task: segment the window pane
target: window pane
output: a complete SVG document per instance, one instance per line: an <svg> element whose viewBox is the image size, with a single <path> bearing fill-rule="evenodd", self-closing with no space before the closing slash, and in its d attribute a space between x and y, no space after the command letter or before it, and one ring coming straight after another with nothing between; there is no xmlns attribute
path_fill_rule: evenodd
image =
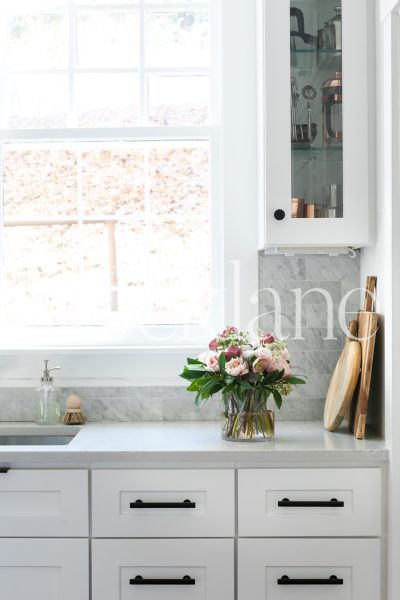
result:
<svg viewBox="0 0 400 600"><path fill-rule="evenodd" d="M100 68L111 67L137 67L139 63L139 55L138 44L139 38L138 17L136 12L124 13L119 12L111 13L104 13L97 12L78 15L77 22L77 63L79 67L96 67Z"/></svg>
<svg viewBox="0 0 400 600"><path fill-rule="evenodd" d="M128 214L136 214L144 211L144 148L136 150L131 145L123 149L112 149L106 148L94 151L83 151L82 156L82 191L85 216Z"/></svg>
<svg viewBox="0 0 400 600"><path fill-rule="evenodd" d="M16 15L8 17L8 23L6 53L6 65L9 69L46 68L65 68L68 63L68 38L67 19L61 15L51 14L45 15Z"/></svg>
<svg viewBox="0 0 400 600"><path fill-rule="evenodd" d="M33 145L33 149L29 149L29 145L25 144L22 148L8 143L5 147L4 160L4 195L3 210L5 219L39 217L72 216L77 214L77 164L75 151L66 149L58 149L56 144L49 144L46 148L38 149Z"/></svg>
<svg viewBox="0 0 400 600"><path fill-rule="evenodd" d="M206 66L210 63L209 46L209 20L207 11L191 12L151 12L147 14L146 64L150 67Z"/></svg>
<svg viewBox="0 0 400 600"><path fill-rule="evenodd" d="M150 76L148 81L149 93L149 119L152 124L159 125L199 125L207 123L209 118L209 78L200 76L193 77L185 76L174 77L170 76Z"/></svg>
<svg viewBox="0 0 400 600"><path fill-rule="evenodd" d="M79 288L77 252L78 248L78 226L74 225L29 226L5 227L3 245L4 283L3 306L8 318L13 322L32 324L61 324L67 314L73 315L79 305Z"/></svg>
<svg viewBox="0 0 400 600"><path fill-rule="evenodd" d="M209 185L208 165L209 155L207 144L203 143L198 147L176 148L163 145L149 153L149 168L150 180L149 184L150 204L150 211L154 214L174 216L185 215L193 215L208 219Z"/></svg>
<svg viewBox="0 0 400 600"><path fill-rule="evenodd" d="M67 126L68 110L68 77L64 75L48 75L38 74L36 75L17 75L6 79L4 93L4 126L10 128L52 128L63 127Z"/></svg>
<svg viewBox="0 0 400 600"><path fill-rule="evenodd" d="M209 308L210 240L208 173L209 151L207 142L150 142L32 143L7 144L4 157L4 212L5 216L4 271L0 300L7 317L15 319L28 318L31 324L110 324L115 323L146 324L198 322L207 318Z"/></svg>
<svg viewBox="0 0 400 600"><path fill-rule="evenodd" d="M138 79L135 75L103 74L99 75L91 74L76 75L75 84L75 108L77 123L79 127L112 127L133 126L138 124L139 116L139 88Z"/></svg>
<svg viewBox="0 0 400 600"><path fill-rule="evenodd" d="M149 313L153 315L153 322L158 323L200 322L206 320L208 316L208 294L210 274L209 237L209 226L207 222L194 220L190 220L180 223L173 221L163 221L152 225L149 246L149 257L147 282L152 292L149 296Z"/></svg>

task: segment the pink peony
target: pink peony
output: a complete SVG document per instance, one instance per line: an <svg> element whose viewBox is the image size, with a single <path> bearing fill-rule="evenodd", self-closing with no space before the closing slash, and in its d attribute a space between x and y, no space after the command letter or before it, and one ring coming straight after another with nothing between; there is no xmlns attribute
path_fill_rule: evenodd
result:
<svg viewBox="0 0 400 600"><path fill-rule="evenodd" d="M237 346L233 345L235 346L230 346L225 352L225 357L227 361L237 357L242 356L242 349Z"/></svg>
<svg viewBox="0 0 400 600"><path fill-rule="evenodd" d="M244 360L242 356L233 358L228 362L226 364L226 370L227 374L235 377L242 376L249 373L248 363Z"/></svg>
<svg viewBox="0 0 400 600"><path fill-rule="evenodd" d="M198 358L198 360L205 364L208 369L213 372L218 372L219 370L219 356L217 352L209 351L210 352L205 352L201 354Z"/></svg>
<svg viewBox="0 0 400 600"><path fill-rule="evenodd" d="M216 339L213 339L209 344L209 348L210 350L215 352L217 349L217 345L218 343Z"/></svg>
<svg viewBox="0 0 400 600"><path fill-rule="evenodd" d="M261 342L264 347L265 346L274 342L275 340L274 336L270 333L266 333L263 334Z"/></svg>

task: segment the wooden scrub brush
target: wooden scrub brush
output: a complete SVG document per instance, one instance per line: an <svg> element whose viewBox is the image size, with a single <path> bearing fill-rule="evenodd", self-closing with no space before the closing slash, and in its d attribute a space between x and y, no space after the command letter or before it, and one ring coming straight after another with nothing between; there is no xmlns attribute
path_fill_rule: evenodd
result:
<svg viewBox="0 0 400 600"><path fill-rule="evenodd" d="M86 423L87 419L82 411L82 400L79 395L75 394L71 394L67 399L67 409L65 414L63 418L63 422L68 425L74 425Z"/></svg>

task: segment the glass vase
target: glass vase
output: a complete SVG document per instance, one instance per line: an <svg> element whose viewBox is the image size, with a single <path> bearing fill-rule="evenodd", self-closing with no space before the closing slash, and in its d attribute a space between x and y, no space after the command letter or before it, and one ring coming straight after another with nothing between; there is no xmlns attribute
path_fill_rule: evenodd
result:
<svg viewBox="0 0 400 600"><path fill-rule="evenodd" d="M224 401L222 415L222 436L224 440L231 441L270 441L274 439L275 425L274 412L266 407L266 405L258 401L259 399L249 392L247 395L239 397L235 396L230 397Z"/></svg>

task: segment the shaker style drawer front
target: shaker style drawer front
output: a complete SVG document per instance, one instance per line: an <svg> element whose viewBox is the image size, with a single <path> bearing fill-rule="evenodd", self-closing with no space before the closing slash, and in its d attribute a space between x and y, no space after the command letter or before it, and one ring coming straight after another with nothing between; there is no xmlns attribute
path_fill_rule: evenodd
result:
<svg viewBox="0 0 400 600"><path fill-rule="evenodd" d="M234 470L98 470L92 472L92 501L93 537L230 537L235 535L234 512Z"/></svg>
<svg viewBox="0 0 400 600"><path fill-rule="evenodd" d="M380 569L381 561L379 540L371 539L340 540L336 539L310 539L306 540L292 539L281 540L241 539L238 545L238 600L248 600L250 589L252 600L344 600L378 600L381 596Z"/></svg>
<svg viewBox="0 0 400 600"><path fill-rule="evenodd" d="M6 473L0 473L0 537L84 537L88 535L88 472L81 470L15 470L11 469Z"/></svg>
<svg viewBox="0 0 400 600"><path fill-rule="evenodd" d="M239 537L271 537L298 536L309 537L330 536L334 537L369 536L379 536L381 532L381 469L302 469L274 469L240 470L238 480L238 503Z"/></svg>
<svg viewBox="0 0 400 600"><path fill-rule="evenodd" d="M103 540L95 539L92 544L92 565L93 599L100 600L189 600L234 600L234 544L233 540L122 540Z"/></svg>
<svg viewBox="0 0 400 600"><path fill-rule="evenodd" d="M1 539L0 544L0 563L1 585L0 597L5 600L89 600L89 548L88 540L73 539Z"/></svg>

